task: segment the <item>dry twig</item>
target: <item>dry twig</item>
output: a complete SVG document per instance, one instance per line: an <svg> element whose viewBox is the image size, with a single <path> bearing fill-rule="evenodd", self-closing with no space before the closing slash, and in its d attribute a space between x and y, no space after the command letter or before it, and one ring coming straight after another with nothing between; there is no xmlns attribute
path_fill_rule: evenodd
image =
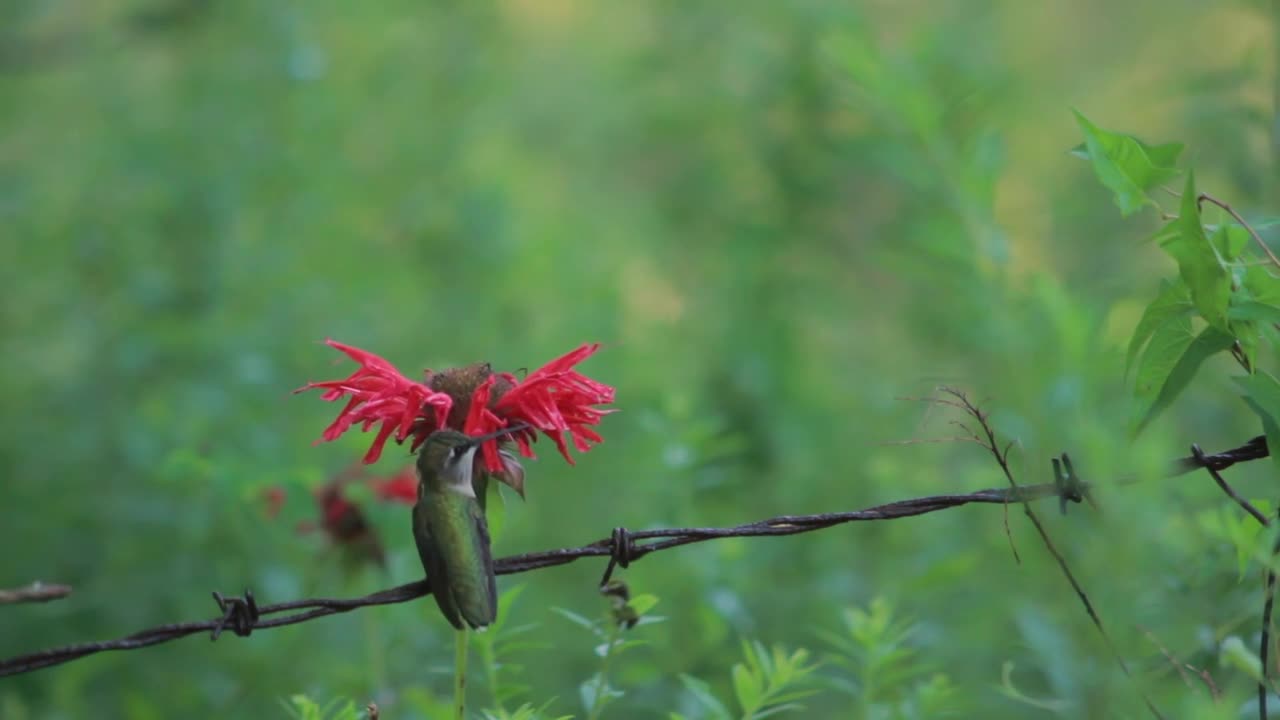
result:
<svg viewBox="0 0 1280 720"><path fill-rule="evenodd" d="M58 584L47 584L37 581L23 587L5 590L0 588L0 604L8 604L37 602L41 603L63 598L69 595L73 591L70 586Z"/></svg>

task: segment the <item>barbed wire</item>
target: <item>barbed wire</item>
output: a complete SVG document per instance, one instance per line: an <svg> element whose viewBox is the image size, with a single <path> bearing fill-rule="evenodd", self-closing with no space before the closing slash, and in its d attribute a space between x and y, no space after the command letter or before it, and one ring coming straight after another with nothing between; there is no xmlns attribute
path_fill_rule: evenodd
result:
<svg viewBox="0 0 1280 720"><path fill-rule="evenodd" d="M517 574L567 564L582 558L605 557L610 559L600 583L606 583L616 567L624 568L651 553L721 538L796 535L854 522L902 519L973 504L1007 505L1057 497L1065 503L1085 500L1092 485L1079 479L1073 472L1055 472L1055 482L1009 488L992 488L965 494L937 495L901 500L854 511L805 515L785 515L729 527L699 527L640 530L614 529L609 537L585 545L509 556L494 561L497 575ZM72 644L0 660L0 677L28 673L106 651L133 650L160 644L198 633L208 632L214 641L227 629L242 637L255 631L287 626L366 607L403 603L431 594L429 578L354 598L311 598L259 606L249 589L241 597L226 597L216 591L212 594L222 616L209 620L160 625L114 640ZM1167 478L1200 469L1220 471L1237 464L1270 456L1264 437L1259 436L1238 447L1213 455L1198 453L1174 461ZM1070 468L1070 460L1063 454L1062 461ZM1060 459L1054 458L1056 471Z"/></svg>

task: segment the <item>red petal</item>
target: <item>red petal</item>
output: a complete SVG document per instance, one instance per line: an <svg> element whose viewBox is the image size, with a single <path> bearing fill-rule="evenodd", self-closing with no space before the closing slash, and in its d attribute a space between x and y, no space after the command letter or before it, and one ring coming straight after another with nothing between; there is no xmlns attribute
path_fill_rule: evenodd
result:
<svg viewBox="0 0 1280 720"><path fill-rule="evenodd" d="M417 500L418 481L413 466L408 466L391 478L372 481L373 488L378 497L384 500L413 505Z"/></svg>
<svg viewBox="0 0 1280 720"><path fill-rule="evenodd" d="M309 383L295 392L313 389L325 389L321 399L332 402L350 394L350 399L332 423L322 432L322 439L329 442L336 439L357 424L365 431L381 426L364 459L365 464L371 464L379 458L387 440L393 435L399 444L409 437L420 419L425 419L426 406L431 406L439 418L446 415L454 400L446 394L435 392L427 386L404 377L391 363L372 353L328 339L328 344L359 363L360 367L344 380Z"/></svg>
<svg viewBox="0 0 1280 720"><path fill-rule="evenodd" d="M492 388L497 378L491 374L473 392L463 430L465 434L473 436L485 435L505 427L506 423L488 409ZM485 441L480 448L484 468L490 472L501 473L505 468L499 453L498 439Z"/></svg>
<svg viewBox="0 0 1280 720"><path fill-rule="evenodd" d="M388 423L384 423L362 461L365 464L373 464L379 459L387 439L395 427Z"/></svg>
<svg viewBox="0 0 1280 720"><path fill-rule="evenodd" d="M600 344L585 344L529 374L521 383L511 376L505 376L514 386L498 402L494 409L508 423L523 422L542 432L553 440L561 454L572 464L564 435L567 431L575 447L582 452L590 449L592 443L601 441L600 436L585 426L598 424L600 418L612 411L594 406L613 402L615 389L572 370L574 366L597 351ZM532 458L530 438L521 433L516 439L521 454Z"/></svg>

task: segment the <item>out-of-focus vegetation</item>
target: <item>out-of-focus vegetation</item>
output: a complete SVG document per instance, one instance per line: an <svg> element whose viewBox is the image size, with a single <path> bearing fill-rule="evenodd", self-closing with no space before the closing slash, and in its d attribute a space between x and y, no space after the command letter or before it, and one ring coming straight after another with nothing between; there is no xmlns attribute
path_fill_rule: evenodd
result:
<svg viewBox="0 0 1280 720"><path fill-rule="evenodd" d="M1049 481L1049 456L1068 449L1088 480L1158 474L1194 441L1211 450L1236 445L1258 432L1224 355L1210 359L1184 394L1134 440L1124 346L1173 263L1143 239L1161 224L1153 209L1124 220L1088 164L1066 153L1082 139L1071 106L1102 126L1187 143L1199 186L1254 218L1280 214L1280 163L1275 142L1280 6L1263 2L996 3L688 2L259 3L242 0L153 0L94 4L16 0L0 5L0 397L0 587L41 579L74 585L75 594L53 604L0 606L0 654L7 655L213 614L208 591L251 587L262 602L363 593L421 577L406 510L356 482L348 490L382 538L387 566L346 558L319 533L299 534L298 522L320 522L314 491L359 460L369 438L312 446L336 409L291 389L348 372L319 341L330 336L383 354L408 373L488 359L499 369L535 367L586 340L607 345L581 369L618 387L618 413L603 421L605 443L567 467L545 442L528 471L528 502L507 504L498 555L580 544L615 527L718 525L1002 485L997 467L970 442L896 444L955 436L942 409L912 400L945 383L970 389L1010 440L1020 481ZM603 563L583 562L499 582L524 588L473 665L473 706L520 717L584 716L607 694L603 717L737 717L775 701L804 703L807 717L1139 717L1143 691L1172 716L1233 718L1253 710L1261 564L1241 547L1270 545L1204 475L1098 490L1101 511L1040 512L1136 675L1127 679L1022 515L987 506L783 538L722 540L651 556L621 573L633 590L662 599L601 677L601 638L572 622L608 613L595 587ZM377 608L213 644L194 638L0 681L0 718L285 716L377 702L387 719L447 713L453 634L430 601ZM1275 499L1274 465L1260 462L1230 473L1245 497ZM370 472L392 476L409 460L391 449ZM1220 701L1203 681L1168 657L1208 672ZM272 489L285 491L279 515L268 513Z"/></svg>

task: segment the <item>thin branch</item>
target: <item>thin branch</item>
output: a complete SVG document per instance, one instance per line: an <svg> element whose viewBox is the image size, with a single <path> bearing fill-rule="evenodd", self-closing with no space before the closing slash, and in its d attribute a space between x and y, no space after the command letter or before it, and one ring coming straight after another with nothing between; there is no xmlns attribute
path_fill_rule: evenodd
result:
<svg viewBox="0 0 1280 720"><path fill-rule="evenodd" d="M1179 662L1169 649L1165 647L1149 629L1139 625L1138 629L1152 641L1159 649L1161 653L1176 671L1189 688L1194 688L1187 670L1199 677L1205 685L1210 697L1215 703L1221 700L1221 695L1208 670L1198 668L1191 664Z"/></svg>
<svg viewBox="0 0 1280 720"><path fill-rule="evenodd" d="M851 512L796 516L781 516L733 527L661 529L628 532L618 529L612 536L586 545L511 556L495 561L495 572L500 575L516 574L567 564L581 558L601 557L623 566L649 554L670 548L728 537L779 536L805 533L852 522L902 519L977 503L1001 505L1057 497L1060 491L1054 482L1011 489L988 489L966 494L931 496L897 501ZM425 579L355 598L310 598L257 607L248 593L244 599L218 597L223 616L214 619L156 626L116 640L73 644L0 660L0 677L20 674L54 666L104 651L131 650L160 644L198 633L210 633L211 637L227 628L244 637L253 631L286 626L367 607L403 603L431 594L429 580ZM1177 476L1203 466L1222 470L1235 464L1269 456L1264 437L1258 436L1242 446L1216 455L1181 458L1173 463L1169 476Z"/></svg>
<svg viewBox="0 0 1280 720"><path fill-rule="evenodd" d="M1258 232L1228 204L1215 198L1207 193L1201 193L1197 198L1197 205L1208 202L1220 208L1228 213L1246 230L1275 266L1280 268L1280 261L1262 239Z"/></svg>
<svg viewBox="0 0 1280 720"><path fill-rule="evenodd" d="M1005 504L1003 508L1003 528L1012 554L1016 565L1021 565L1021 558L1015 542L1013 538L1009 520L1009 504Z"/></svg>
<svg viewBox="0 0 1280 720"><path fill-rule="evenodd" d="M1157 647L1173 669L1174 668L1188 688L1194 688L1189 675L1186 671L1187 666L1179 662L1169 649L1158 639L1152 631L1138 624L1138 629Z"/></svg>
<svg viewBox="0 0 1280 720"><path fill-rule="evenodd" d="M1186 668L1197 674L1205 683L1209 691L1211 698L1216 702L1221 701L1221 694L1213 680L1211 675L1207 669L1200 669L1188 663Z"/></svg>
<svg viewBox="0 0 1280 720"><path fill-rule="evenodd" d="M58 584L47 584L37 581L26 586L12 589L0 589L0 605L7 604L38 602L42 603L67 597L73 591L70 586Z"/></svg>
<svg viewBox="0 0 1280 720"><path fill-rule="evenodd" d="M1258 697L1259 717L1264 720L1268 717L1268 690L1267 683L1271 620L1275 596L1276 572L1272 569L1268 569L1265 582L1264 604L1259 652L1262 676L1258 683ZM1239 505L1261 525L1266 528L1271 524L1269 519L1246 499L1241 496L1225 480L1217 470L1205 465L1206 469L1223 492ZM1203 463L1205 456L1197 444L1192 444L1191 449L1194 458ZM1280 549L1280 543L1273 548L1273 557Z"/></svg>
<svg viewBox="0 0 1280 720"><path fill-rule="evenodd" d="M1077 595L1089 617L1122 671L1128 677L1133 677L1129 667L1106 631L1102 620L1083 587L1070 568L1065 558L1057 548L1041 521L1028 502L1023 501L1024 513L1040 536L1046 548L1052 556L1070 585ZM1006 444L1002 452L997 441L996 434L987 414L969 400L963 391L951 388L941 388L942 392L949 394L961 403L966 411L979 425L985 437L985 445L996 461L1014 492L1021 489L1012 472L1008 459L1013 442ZM1162 719L1163 715L1146 694L1138 690L1149 711L1157 718Z"/></svg>
<svg viewBox="0 0 1280 720"><path fill-rule="evenodd" d="M1187 669L1200 676L1198 678L1204 680L1204 687L1208 687L1208 692L1215 702L1222 700L1222 693L1217 688L1217 684L1213 683L1213 675L1208 674L1208 670L1193 665L1188 662Z"/></svg>

